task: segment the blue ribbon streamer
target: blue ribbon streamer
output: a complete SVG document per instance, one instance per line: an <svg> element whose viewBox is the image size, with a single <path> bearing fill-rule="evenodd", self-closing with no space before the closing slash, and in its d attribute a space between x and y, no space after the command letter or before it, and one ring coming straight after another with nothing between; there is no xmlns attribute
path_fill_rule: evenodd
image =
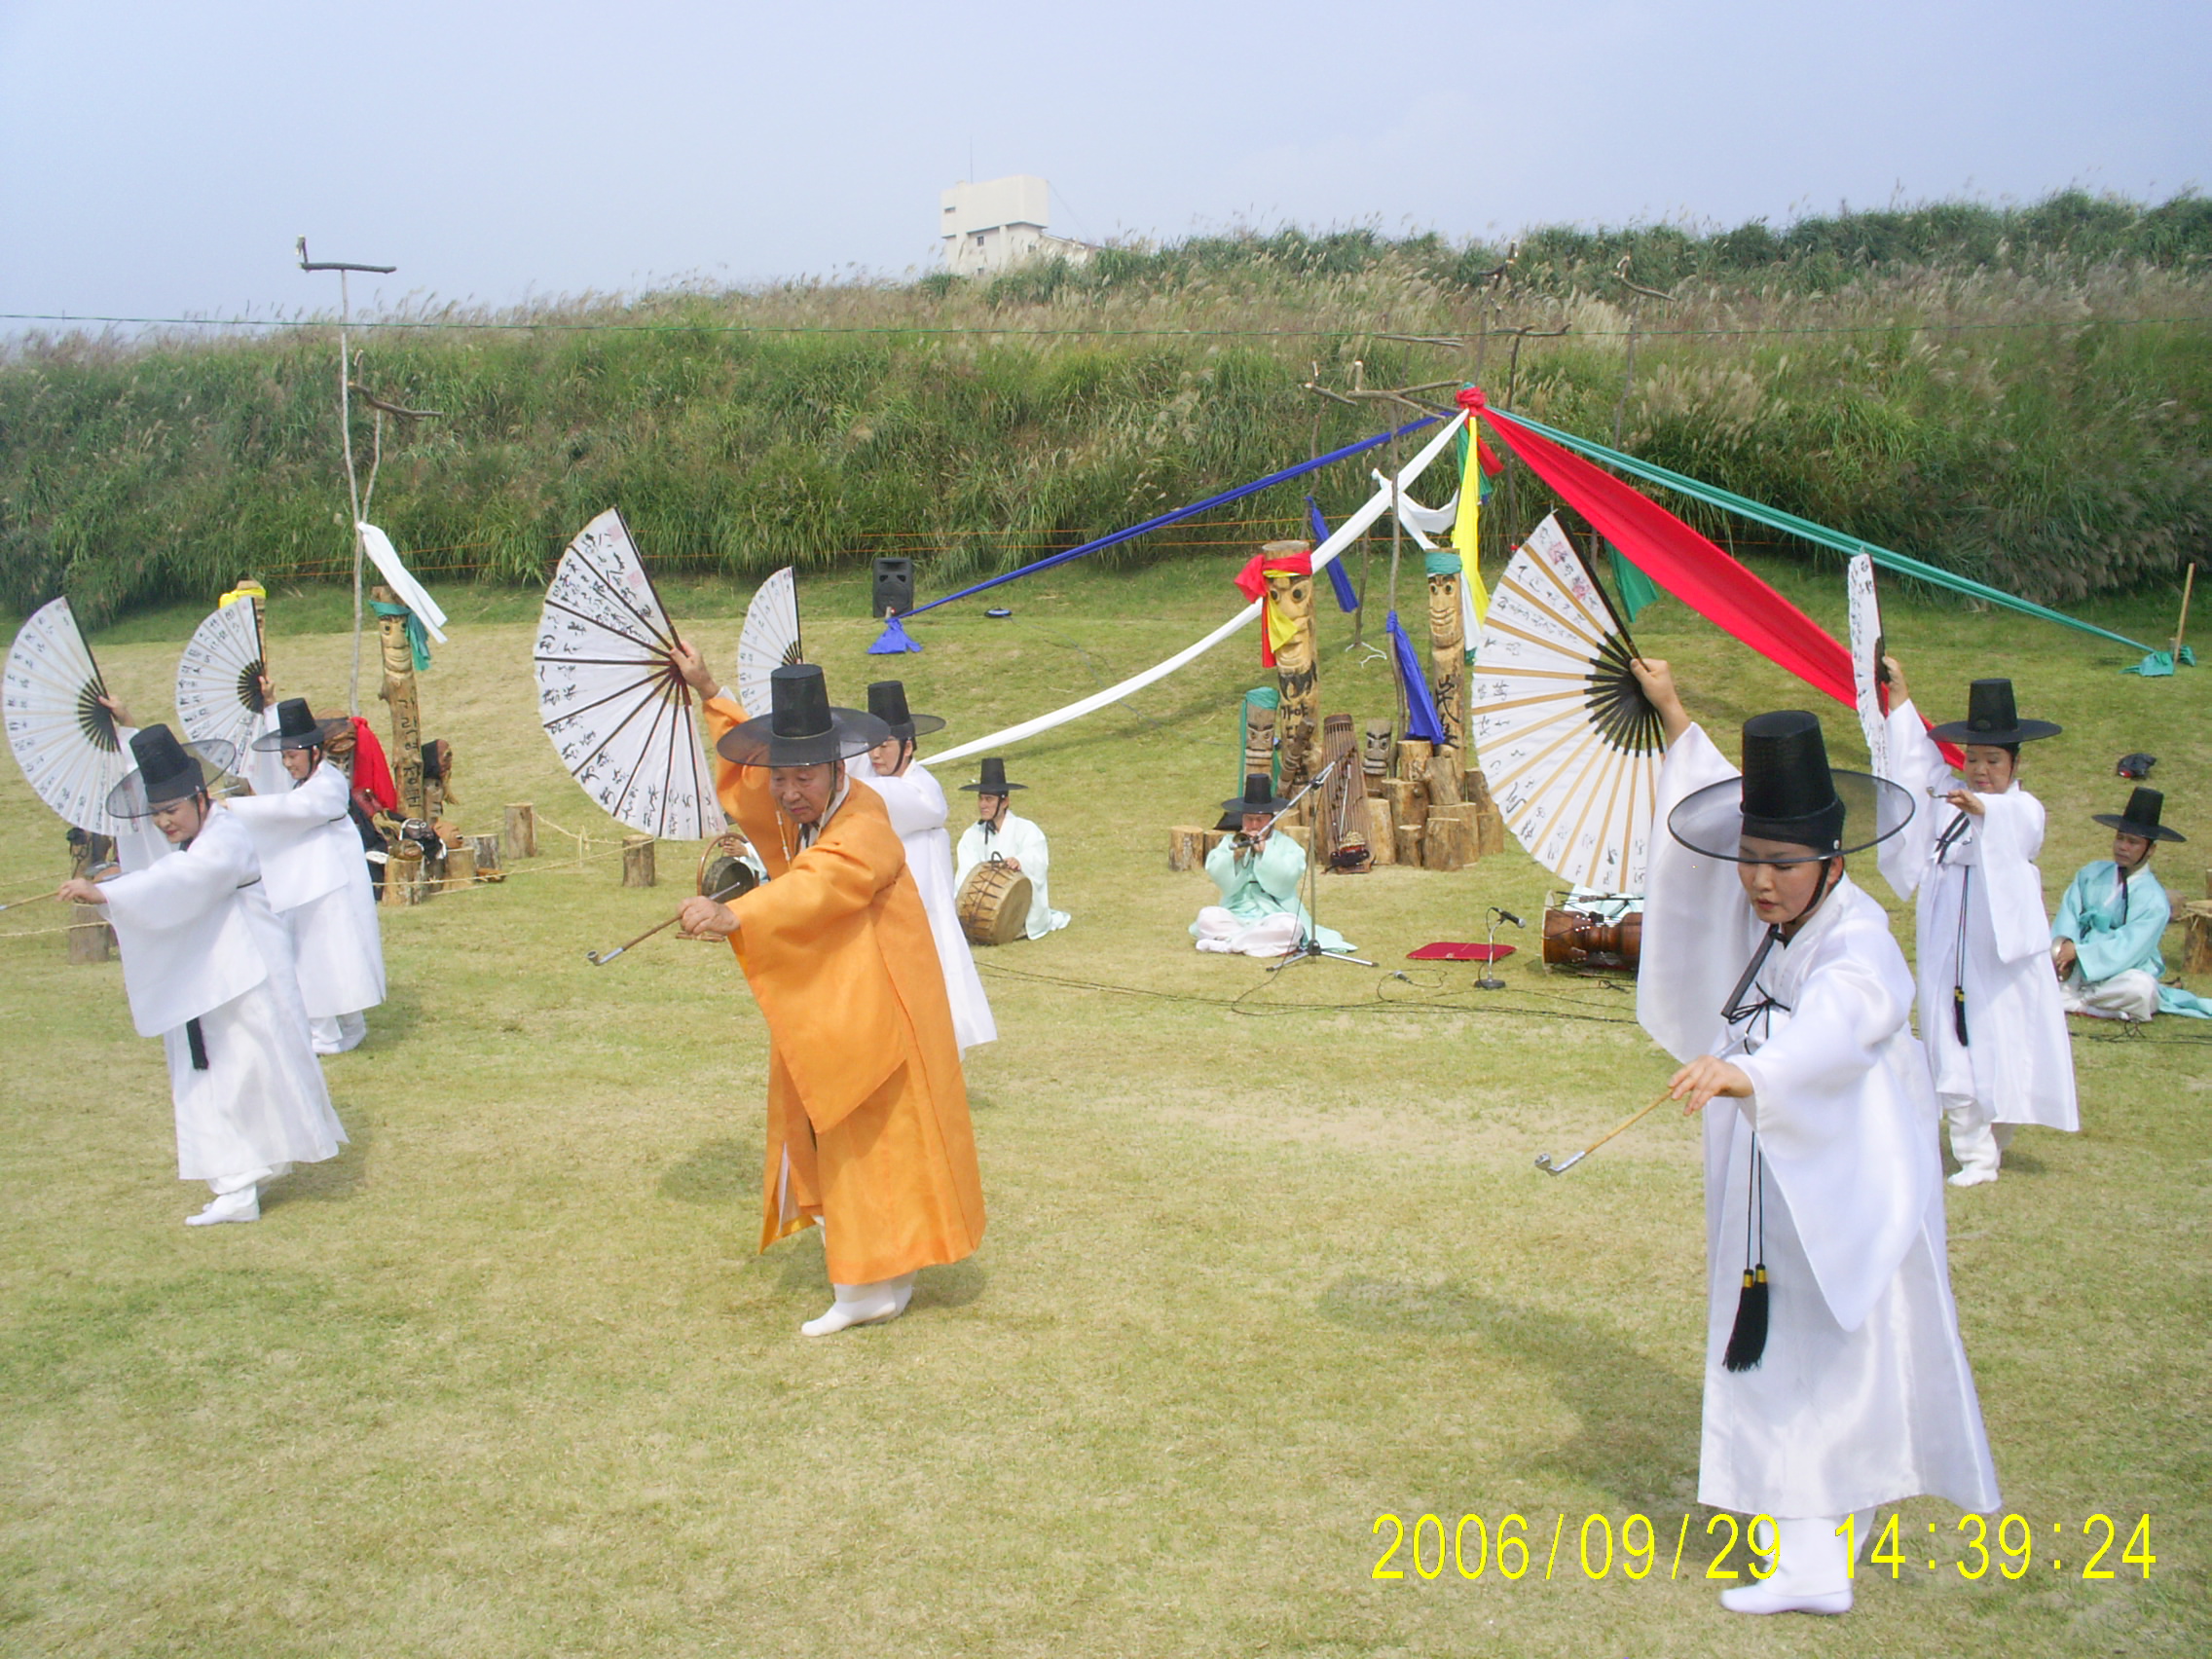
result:
<svg viewBox="0 0 2212 1659"><path fill-rule="evenodd" d="M1359 601L1345 567L1345 560L1341 557L1331 561L1326 568L1341 612L1353 612L1359 608ZM1330 532L1325 519L1311 495L1308 494L1305 498L1312 534L1316 547L1326 542Z"/></svg>
<svg viewBox="0 0 2212 1659"><path fill-rule="evenodd" d="M981 581L916 608L905 615L916 615L1129 540L1237 500L1381 446L1440 421L1444 416L1424 416L1393 430L1375 435L1191 504L1112 533L1086 543Z"/></svg>
<svg viewBox="0 0 2212 1659"><path fill-rule="evenodd" d="M1386 631L1405 694L1408 713L1406 738L1442 744L1445 736L1420 661L1412 643L1400 625L1397 611L1387 612Z"/></svg>

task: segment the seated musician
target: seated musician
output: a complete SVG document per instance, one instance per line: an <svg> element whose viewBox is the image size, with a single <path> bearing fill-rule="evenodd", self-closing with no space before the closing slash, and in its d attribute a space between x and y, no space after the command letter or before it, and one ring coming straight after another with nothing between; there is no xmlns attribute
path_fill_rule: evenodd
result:
<svg viewBox="0 0 2212 1659"><path fill-rule="evenodd" d="M1333 930L1316 926L1298 896L1307 866L1306 850L1291 836L1274 832L1275 819L1290 803L1276 796L1267 773L1248 774L1243 796L1224 802L1224 811L1238 815L1242 827L1235 836L1222 841L1207 855L1205 870L1221 891L1221 903L1203 907L1190 930L1200 951L1269 957L1288 954L1313 940L1325 953L1347 953L1355 948Z"/></svg>
<svg viewBox="0 0 2212 1659"><path fill-rule="evenodd" d="M2140 1023L2161 1013L2212 1018L2212 1001L2159 981L2165 968L2158 941L2172 915L2169 899L2148 866L2159 841L2185 842L2186 837L2161 824L2162 792L2136 787L2124 813L2093 815L2094 821L2115 830L2112 860L2093 862L2079 871L2064 896L2053 930L2053 963L2061 981L2060 1001L2068 1013Z"/></svg>
<svg viewBox="0 0 2212 1659"><path fill-rule="evenodd" d="M1033 940L1068 926L1071 915L1051 908L1048 886L1049 847L1045 834L1036 824L1010 812L1010 793L1028 786L1008 782L1002 757L982 758L979 779L960 786L964 792L977 793L977 820L963 834L956 849L955 894L961 892L977 866L995 859L1031 881L1031 902L1023 936Z"/></svg>

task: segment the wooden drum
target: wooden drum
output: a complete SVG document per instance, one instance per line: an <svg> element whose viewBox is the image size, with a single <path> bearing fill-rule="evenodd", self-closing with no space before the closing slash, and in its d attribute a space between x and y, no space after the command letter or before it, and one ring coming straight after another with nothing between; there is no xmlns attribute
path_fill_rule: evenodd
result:
<svg viewBox="0 0 2212 1659"><path fill-rule="evenodd" d="M971 942L979 945L1001 945L1023 936L1032 900L1032 881L996 860L977 865L964 883L957 898L957 914L962 931Z"/></svg>
<svg viewBox="0 0 2212 1659"><path fill-rule="evenodd" d="M1548 907L1543 916L1542 959L1547 966L1636 972L1640 956L1642 913L1633 912L1612 923L1583 911Z"/></svg>

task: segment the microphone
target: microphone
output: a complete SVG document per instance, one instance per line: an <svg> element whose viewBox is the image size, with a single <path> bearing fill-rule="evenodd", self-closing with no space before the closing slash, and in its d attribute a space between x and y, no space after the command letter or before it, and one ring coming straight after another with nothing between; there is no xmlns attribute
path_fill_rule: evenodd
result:
<svg viewBox="0 0 2212 1659"><path fill-rule="evenodd" d="M1525 929L1526 924L1520 917L1493 904L1491 908L1493 914L1516 927Z"/></svg>

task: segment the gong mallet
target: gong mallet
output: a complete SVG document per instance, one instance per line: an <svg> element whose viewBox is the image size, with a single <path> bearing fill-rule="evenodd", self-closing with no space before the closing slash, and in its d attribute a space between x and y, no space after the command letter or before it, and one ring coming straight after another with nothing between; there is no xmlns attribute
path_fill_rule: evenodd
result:
<svg viewBox="0 0 2212 1659"><path fill-rule="evenodd" d="M1633 1126L1672 1097L1672 1086L1648 1104L1581 1150L1556 1162L1551 1154L1539 1154L1534 1161L1536 1165L1550 1175L1561 1175L1589 1156L1604 1144Z"/></svg>
<svg viewBox="0 0 2212 1659"><path fill-rule="evenodd" d="M587 962L596 967L607 965L627 951L667 929L682 918L679 912L621 945L608 951L586 951ZM705 896L718 903L738 892L746 885L742 882L735 882L714 894Z"/></svg>

